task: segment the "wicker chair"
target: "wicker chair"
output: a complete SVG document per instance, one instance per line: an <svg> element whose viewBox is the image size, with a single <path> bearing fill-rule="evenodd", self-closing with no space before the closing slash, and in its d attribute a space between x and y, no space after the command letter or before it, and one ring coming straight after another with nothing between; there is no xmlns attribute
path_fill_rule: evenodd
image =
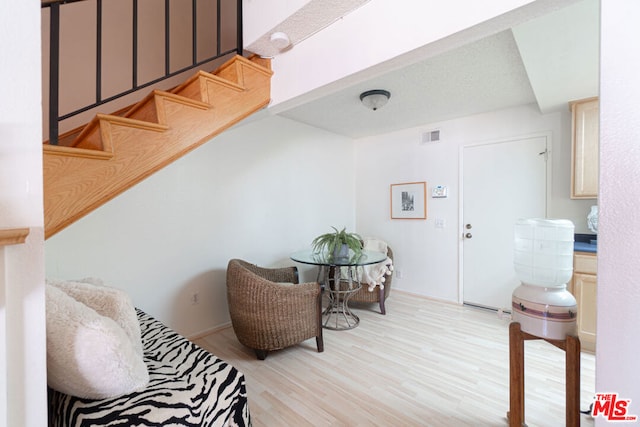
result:
<svg viewBox="0 0 640 427"><path fill-rule="evenodd" d="M233 259L228 262L227 277L227 293L229 310L233 328L240 343L254 350L259 360L264 360L269 351L281 349L315 337L318 352L324 351L321 318L321 290L318 282L298 284L298 272L296 267L275 268L276 269L263 268L239 259Z"/></svg>
<svg viewBox="0 0 640 427"><path fill-rule="evenodd" d="M386 315L385 301L390 292L393 275L393 271L389 276L385 276L384 289L380 289L380 287L376 286L373 291L370 292L367 285L363 283L363 287L350 298L349 302L368 303L378 303L380 308L381 314ZM387 245L387 255L393 262L393 250Z"/></svg>

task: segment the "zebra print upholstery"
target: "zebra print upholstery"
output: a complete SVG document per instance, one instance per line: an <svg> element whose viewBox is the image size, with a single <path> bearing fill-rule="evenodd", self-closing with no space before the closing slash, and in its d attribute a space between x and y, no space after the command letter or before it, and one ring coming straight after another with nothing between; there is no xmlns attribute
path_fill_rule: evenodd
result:
<svg viewBox="0 0 640 427"><path fill-rule="evenodd" d="M137 308L137 314L141 325L144 360L149 370L150 382L144 390L115 398L93 400L80 398L49 389L50 427L129 426L250 426L250 420L244 375L227 363L192 343L142 311Z"/></svg>

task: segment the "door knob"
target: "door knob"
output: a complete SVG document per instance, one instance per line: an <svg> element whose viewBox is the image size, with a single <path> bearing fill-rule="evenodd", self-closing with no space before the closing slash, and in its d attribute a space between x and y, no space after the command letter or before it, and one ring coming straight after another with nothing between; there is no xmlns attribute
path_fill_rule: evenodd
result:
<svg viewBox="0 0 640 427"><path fill-rule="evenodd" d="M470 239L472 238L472 234L470 233L466 233L465 236L465 238Z"/></svg>

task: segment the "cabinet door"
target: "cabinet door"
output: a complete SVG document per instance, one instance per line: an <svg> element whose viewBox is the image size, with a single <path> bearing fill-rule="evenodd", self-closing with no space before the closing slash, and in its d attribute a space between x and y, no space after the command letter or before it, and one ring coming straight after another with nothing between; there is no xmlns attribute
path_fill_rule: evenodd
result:
<svg viewBox="0 0 640 427"><path fill-rule="evenodd" d="M597 273L597 258L595 253L574 252L574 271L577 273L583 273L590 274L595 276Z"/></svg>
<svg viewBox="0 0 640 427"><path fill-rule="evenodd" d="M599 103L597 98L590 99L571 103L572 117L572 179L571 198L578 199L586 199L597 198L598 193L599 131Z"/></svg>
<svg viewBox="0 0 640 427"><path fill-rule="evenodd" d="M577 323L578 333L582 347L586 350L595 351L596 333L596 285L597 281L596 276L588 274L575 273L573 278L574 294L577 301L578 314Z"/></svg>

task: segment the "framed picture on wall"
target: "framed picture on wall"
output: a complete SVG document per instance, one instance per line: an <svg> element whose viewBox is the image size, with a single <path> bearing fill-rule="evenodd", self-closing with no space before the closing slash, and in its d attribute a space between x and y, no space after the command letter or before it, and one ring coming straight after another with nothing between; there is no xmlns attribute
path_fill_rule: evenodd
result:
<svg viewBox="0 0 640 427"><path fill-rule="evenodd" d="M390 193L391 219L427 219L426 200L426 182L411 182L409 183L391 184Z"/></svg>

